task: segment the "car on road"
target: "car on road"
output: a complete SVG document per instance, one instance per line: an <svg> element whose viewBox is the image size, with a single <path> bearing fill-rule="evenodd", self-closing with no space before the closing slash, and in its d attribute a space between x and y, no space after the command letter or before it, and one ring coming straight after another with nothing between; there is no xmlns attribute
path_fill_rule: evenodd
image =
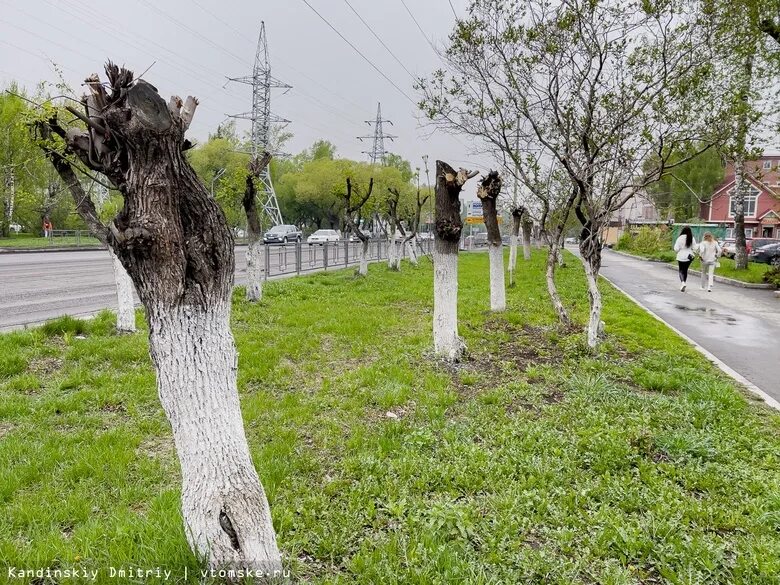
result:
<svg viewBox="0 0 780 585"><path fill-rule="evenodd" d="M320 229L311 234L307 239L307 243L310 245L323 245L328 242L336 242L341 240L341 234L337 230L329 229Z"/></svg>
<svg viewBox="0 0 780 585"><path fill-rule="evenodd" d="M474 235L474 241L473 239L474 246L487 246L488 242L488 236L487 232L481 232Z"/></svg>
<svg viewBox="0 0 780 585"><path fill-rule="evenodd" d="M564 240L564 244L571 245L575 245L579 243L579 242L578 238L574 237L569 237Z"/></svg>
<svg viewBox="0 0 780 585"><path fill-rule="evenodd" d="M296 242L300 242L302 239L302 233L296 226L283 224L281 225L274 226L263 235L263 240L265 244L284 244Z"/></svg>
<svg viewBox="0 0 780 585"><path fill-rule="evenodd" d="M776 242L757 247L753 247L748 257L750 261L769 264L775 267L780 267L780 242Z"/></svg>
<svg viewBox="0 0 780 585"><path fill-rule="evenodd" d="M21 232L23 227L19 224L15 223L11 223L9 226L10 230L16 233L17 234Z"/></svg>
<svg viewBox="0 0 780 585"><path fill-rule="evenodd" d="M353 243L361 241L359 237L353 232L351 232L349 238L349 242ZM360 230L362 234L370 240L371 238L371 234L369 231L365 230Z"/></svg>

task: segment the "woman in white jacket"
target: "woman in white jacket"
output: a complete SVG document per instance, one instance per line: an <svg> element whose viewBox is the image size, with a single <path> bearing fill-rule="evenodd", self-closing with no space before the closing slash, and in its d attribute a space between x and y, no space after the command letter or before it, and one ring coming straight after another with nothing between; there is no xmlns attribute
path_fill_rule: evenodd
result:
<svg viewBox="0 0 780 585"><path fill-rule="evenodd" d="M721 249L710 232L705 232L703 236L703 241L699 244L698 251L701 261L701 289L704 290L705 286L705 281L708 281L707 291L712 292L714 276L714 270L718 259L721 253Z"/></svg>
<svg viewBox="0 0 780 585"><path fill-rule="evenodd" d="M693 237L692 232L689 226L684 226L674 245L674 251L677 253L676 258L678 262L678 270L681 283L680 289L683 293L686 291L688 271L694 258L694 254L697 244Z"/></svg>

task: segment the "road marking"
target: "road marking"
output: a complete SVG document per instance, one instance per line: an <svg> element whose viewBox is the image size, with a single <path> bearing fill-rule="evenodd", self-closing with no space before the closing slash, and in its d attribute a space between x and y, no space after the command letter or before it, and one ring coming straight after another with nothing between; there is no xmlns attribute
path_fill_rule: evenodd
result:
<svg viewBox="0 0 780 585"><path fill-rule="evenodd" d="M602 274L601 276L615 288L642 309L659 321L663 323L678 335L689 343L706 358L717 366L722 371L748 390L762 399L767 405L776 410L780 411L780 403L776 399L769 395L725 363L684 333L669 323L611 280Z"/></svg>

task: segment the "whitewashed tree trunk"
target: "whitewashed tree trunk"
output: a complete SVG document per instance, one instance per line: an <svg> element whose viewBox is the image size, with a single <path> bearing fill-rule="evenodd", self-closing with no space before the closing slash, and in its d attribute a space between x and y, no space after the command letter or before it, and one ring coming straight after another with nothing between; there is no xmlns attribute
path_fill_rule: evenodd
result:
<svg viewBox="0 0 780 585"><path fill-rule="evenodd" d="M434 248L434 321L433 325L434 349L437 354L452 362L460 360L465 352L465 344L458 334L457 309L458 287L458 256L456 247L454 252L444 249L448 243L436 242Z"/></svg>
<svg viewBox="0 0 780 585"><path fill-rule="evenodd" d="M411 239L406 241L405 245L407 250L408 257L410 262L413 266L418 266L418 257L415 248L415 239Z"/></svg>
<svg viewBox="0 0 780 585"><path fill-rule="evenodd" d="M118 307L116 328L120 332L136 332L135 313L135 307L133 295L134 288L132 280L119 259L110 246L108 249L112 262L116 286Z"/></svg>
<svg viewBox="0 0 780 585"><path fill-rule="evenodd" d="M561 324L567 326L571 323L567 312L562 302L554 280L558 246L556 242L550 244L548 254L546 265L546 281L548 293L551 302Z"/></svg>
<svg viewBox="0 0 780 585"><path fill-rule="evenodd" d="M518 238L514 231L510 236L510 240L509 261L508 265L509 281L509 287L515 287L515 274L517 262L517 256Z"/></svg>
<svg viewBox="0 0 780 585"><path fill-rule="evenodd" d="M529 221L523 221L522 226L522 234L523 244L524 260L529 261L531 258L531 250L532 228L532 223Z"/></svg>
<svg viewBox="0 0 780 585"><path fill-rule="evenodd" d="M496 312L504 311L506 308L506 297L503 258L503 248L499 246L489 245L490 281L490 301L491 311Z"/></svg>
<svg viewBox="0 0 780 585"><path fill-rule="evenodd" d="M171 424L182 475L182 509L188 541L194 550L210 560L212 568L230 567L247 568L280 575L282 567L268 504L249 452L241 414L236 380L237 356L229 324L229 304L205 309L188 305L150 313L150 352L157 368L159 398Z"/></svg>
<svg viewBox="0 0 780 585"><path fill-rule="evenodd" d="M263 253L265 248L261 240L250 241L246 254L247 268L247 275L246 296L248 301L260 301L262 298L264 263Z"/></svg>
<svg viewBox="0 0 780 585"><path fill-rule="evenodd" d="M582 262L584 266L588 288L588 293L590 304L590 309L587 330L587 342L589 347L594 348L598 345L601 328L602 298L598 286L597 280L598 276L594 272L593 268L587 259L582 258Z"/></svg>
<svg viewBox="0 0 780 585"><path fill-rule="evenodd" d="M367 276L368 270L368 257L369 241L368 240L361 242L359 249L359 265L358 274L361 276Z"/></svg>

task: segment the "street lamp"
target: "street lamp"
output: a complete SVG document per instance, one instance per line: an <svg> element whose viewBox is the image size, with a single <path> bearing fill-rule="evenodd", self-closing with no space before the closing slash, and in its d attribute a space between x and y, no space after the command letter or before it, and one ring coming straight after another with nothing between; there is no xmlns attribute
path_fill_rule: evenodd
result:
<svg viewBox="0 0 780 585"><path fill-rule="evenodd" d="M224 168L218 169L213 178L211 182L211 193L213 199L214 197L214 189L215 183L218 179L222 177L226 171L225 167Z"/></svg>

